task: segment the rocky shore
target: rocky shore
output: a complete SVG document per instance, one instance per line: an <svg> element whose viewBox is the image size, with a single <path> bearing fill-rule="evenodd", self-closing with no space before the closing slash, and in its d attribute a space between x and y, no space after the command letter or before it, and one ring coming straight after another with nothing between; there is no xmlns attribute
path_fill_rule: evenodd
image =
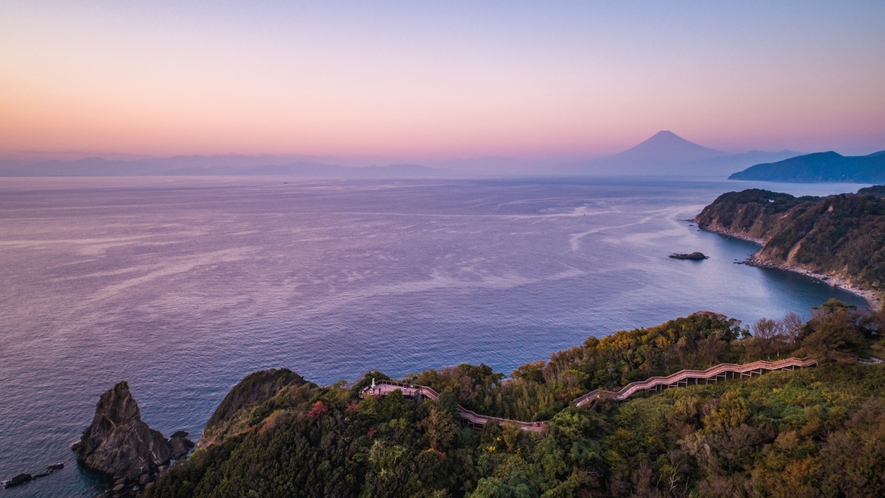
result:
<svg viewBox="0 0 885 498"><path fill-rule="evenodd" d="M881 310L883 305L882 298L875 292L857 287L838 275L818 273L801 267L762 259L758 257L768 240L755 238L730 230L711 225L699 227L703 230L721 235L755 243L761 245L760 250L753 254L743 263L752 266L763 268L773 268L800 274L819 280L832 286L844 289L864 299L867 303L870 310L875 312Z"/></svg>
<svg viewBox="0 0 885 498"><path fill-rule="evenodd" d="M698 222L698 227L706 231L729 237L731 237L746 241L755 243L763 247L768 241L767 239L756 238L718 226L710 225L702 226L700 222Z"/></svg>
<svg viewBox="0 0 885 498"><path fill-rule="evenodd" d="M870 310L874 312L881 310L883 305L881 297L874 292L854 286L846 280L836 275L818 273L796 266L759 259L755 254L744 263L750 266L764 268L773 268L800 274L819 280L832 286L844 289L864 299L867 303Z"/></svg>

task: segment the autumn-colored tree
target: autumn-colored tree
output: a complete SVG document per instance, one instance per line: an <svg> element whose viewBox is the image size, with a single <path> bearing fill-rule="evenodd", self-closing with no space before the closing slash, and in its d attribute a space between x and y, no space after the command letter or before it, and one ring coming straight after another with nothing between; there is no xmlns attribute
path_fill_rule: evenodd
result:
<svg viewBox="0 0 885 498"><path fill-rule="evenodd" d="M314 419L317 419L328 413L328 408L322 401L318 401L307 411L307 416Z"/></svg>

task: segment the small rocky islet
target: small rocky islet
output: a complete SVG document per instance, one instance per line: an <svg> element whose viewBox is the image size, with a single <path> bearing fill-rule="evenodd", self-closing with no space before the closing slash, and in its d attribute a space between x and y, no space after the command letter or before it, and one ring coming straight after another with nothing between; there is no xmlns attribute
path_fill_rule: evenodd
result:
<svg viewBox="0 0 885 498"><path fill-rule="evenodd" d="M168 439L141 420L138 404L132 396L127 381L122 381L100 396L92 424L85 430L79 442L75 443L71 449L76 452L78 464L108 477L114 481L101 497L127 497L136 496L159 478L169 466L170 462L184 460L195 445L188 437L188 432L178 430Z"/></svg>
<svg viewBox="0 0 885 498"><path fill-rule="evenodd" d="M0 481L0 487L7 489L19 486L37 479L49 476L51 474L56 471L64 468L64 463L57 463L46 466L44 470L38 473L32 475L32 474L23 472L18 474L10 479L4 481Z"/></svg>
<svg viewBox="0 0 885 498"><path fill-rule="evenodd" d="M709 259L709 257L698 251L690 253L675 253L668 256L673 259L686 260L703 261L701 260Z"/></svg>

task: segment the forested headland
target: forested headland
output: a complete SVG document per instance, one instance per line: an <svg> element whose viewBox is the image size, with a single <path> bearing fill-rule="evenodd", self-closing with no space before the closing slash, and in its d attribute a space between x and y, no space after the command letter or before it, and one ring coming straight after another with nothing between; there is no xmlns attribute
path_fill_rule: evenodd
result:
<svg viewBox="0 0 885 498"><path fill-rule="evenodd" d="M856 194L843 194L824 197L796 197L786 194L757 189L722 194L696 217L699 228L758 241L764 245L751 259L751 263L829 275L860 289L869 290L881 299L885 294L885 201L882 197L884 188L877 186L861 190Z"/></svg>
<svg viewBox="0 0 885 498"><path fill-rule="evenodd" d="M228 394L206 426L201 447L187 461L173 466L145 495L153 497L266 496L472 496L477 497L644 496L881 496L885 491L885 366L855 364L856 358L885 353L881 337L885 316L831 301L816 309L808 322L792 314L778 320L763 319L749 327L714 313L698 313L653 327L621 331L554 354L547 360L522 365L506 378L485 365L462 365L408 375L406 381L433 387L441 398L417 402L397 394L359 399L359 391L374 379L387 378L382 372L369 372L356 384L317 385L286 369L259 371L248 376ZM763 376L639 395L628 402L600 401L593 409L569 407L569 401L597 387L616 388L636 380L689 368L702 369L723 362L744 362L788 356L816 356L820 368L769 373ZM481 431L462 426L455 410L457 403L481 413L522 420L549 420L548 429L539 434L489 423Z"/></svg>
<svg viewBox="0 0 885 498"><path fill-rule="evenodd" d="M864 156L844 156L832 151L798 156L771 163L758 164L729 176L730 180L764 181L808 183L831 182L881 183L885 180L885 150Z"/></svg>

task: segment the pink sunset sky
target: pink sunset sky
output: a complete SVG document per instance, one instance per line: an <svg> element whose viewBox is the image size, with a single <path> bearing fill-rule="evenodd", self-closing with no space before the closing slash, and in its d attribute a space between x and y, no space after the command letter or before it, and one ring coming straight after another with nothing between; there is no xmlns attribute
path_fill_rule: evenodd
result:
<svg viewBox="0 0 885 498"><path fill-rule="evenodd" d="M683 2L482 2L322 2L292 5L288 2L35 2L0 4L0 157L59 152L169 156L180 154L291 154L442 159L491 155L555 159L596 157L621 151L665 128L707 147L733 152L755 149L831 150L857 155L885 148L885 2Z"/></svg>

